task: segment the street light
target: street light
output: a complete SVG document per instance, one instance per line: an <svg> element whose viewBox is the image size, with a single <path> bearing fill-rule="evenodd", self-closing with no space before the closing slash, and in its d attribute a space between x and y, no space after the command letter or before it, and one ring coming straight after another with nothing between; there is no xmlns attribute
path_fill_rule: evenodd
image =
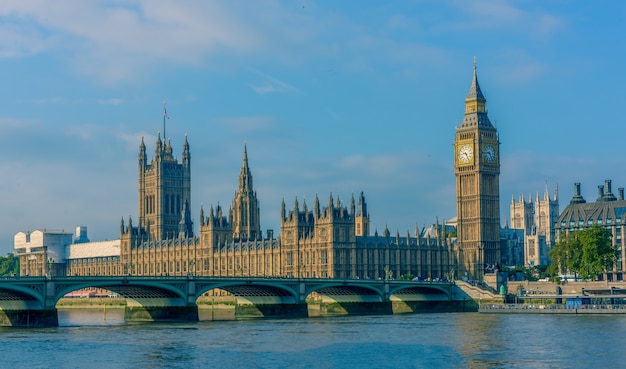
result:
<svg viewBox="0 0 626 369"><path fill-rule="evenodd" d="M51 278L52 274L52 267L54 262L53 258L50 257L48 260L48 274Z"/></svg>
<svg viewBox="0 0 626 369"><path fill-rule="evenodd" d="M194 275L195 269L195 260L191 260L189 263L189 275L192 276Z"/></svg>

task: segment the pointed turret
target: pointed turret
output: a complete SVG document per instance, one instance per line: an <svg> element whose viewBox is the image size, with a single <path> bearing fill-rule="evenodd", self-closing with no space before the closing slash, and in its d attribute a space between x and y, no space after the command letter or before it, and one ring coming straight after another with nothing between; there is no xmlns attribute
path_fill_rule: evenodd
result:
<svg viewBox="0 0 626 369"><path fill-rule="evenodd" d="M350 214L354 216L355 214L355 202L353 194L352 195L350 201Z"/></svg>
<svg viewBox="0 0 626 369"><path fill-rule="evenodd" d="M285 221L286 219L286 211L284 198L283 197L281 204L281 217L282 221Z"/></svg>
<svg viewBox="0 0 626 369"><path fill-rule="evenodd" d="M485 103L486 100L480 88L477 77L477 67L476 58L474 58L474 64L473 68L474 70L473 77L469 92L466 97L466 102L473 101L479 101Z"/></svg>
<svg viewBox="0 0 626 369"><path fill-rule="evenodd" d="M247 146L244 142L244 149L242 167L240 172L239 181L239 192L247 193L253 189L252 181L252 176L249 168L248 161L247 150Z"/></svg>
<svg viewBox="0 0 626 369"><path fill-rule="evenodd" d="M191 216L188 202L186 200L183 205L183 209L181 213L181 218L179 222L179 229L178 238L188 238L193 236L193 223L191 219Z"/></svg>
<svg viewBox="0 0 626 369"><path fill-rule="evenodd" d="M321 213L320 212L320 205L318 195L316 194L314 202L314 215L317 220L319 218Z"/></svg>
<svg viewBox="0 0 626 369"><path fill-rule="evenodd" d="M155 152L155 158L160 157L162 157L161 156L163 149L163 142L161 138L160 131L159 131L157 135L156 147Z"/></svg>
<svg viewBox="0 0 626 369"><path fill-rule="evenodd" d="M474 70L472 82L468 93L465 100L465 115L461 127L464 128L471 128L477 126L487 128L494 128L487 115L486 100L480 88L477 77L476 59L474 57Z"/></svg>
<svg viewBox="0 0 626 369"><path fill-rule="evenodd" d="M250 239L251 240L262 237L260 225L260 216L259 203L254 190L252 175L249 167L247 151L247 144L244 142L243 157L239 178L239 185L234 198L232 208L232 218L231 222L233 229L233 237L240 240Z"/></svg>
<svg viewBox="0 0 626 369"><path fill-rule="evenodd" d="M183 146L182 158L182 162L183 166L188 167L190 166L190 151L187 134L185 134L185 140Z"/></svg>

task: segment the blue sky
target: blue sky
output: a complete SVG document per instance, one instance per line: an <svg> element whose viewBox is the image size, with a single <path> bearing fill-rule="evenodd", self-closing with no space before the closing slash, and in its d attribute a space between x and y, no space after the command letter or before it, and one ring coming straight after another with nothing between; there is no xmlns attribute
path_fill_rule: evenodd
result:
<svg viewBox="0 0 626 369"><path fill-rule="evenodd" d="M150 154L162 125L164 99L170 116L166 130L178 157L188 133L192 166L192 214L197 227L200 206L230 205L235 192L245 143L261 208L262 228L278 231L281 199L291 206L296 197L311 206L316 193L325 200L331 193L347 203L351 195L365 191L373 229L402 233L455 216L454 129L463 118L464 100L471 83L473 58L477 57L479 81L487 99L490 119L498 126L501 144L501 218L504 225L512 196L543 194L547 186L551 194L558 183L561 209L571 200L574 182L582 182L583 197L594 202L598 185L611 178L614 190L626 186L624 131L626 2L618 1L315 1L18 1L5 0L0 3L0 183L0 254L11 252L15 232L40 228L69 229L86 224L91 240L118 238L120 218L137 215L137 153L143 135Z"/></svg>

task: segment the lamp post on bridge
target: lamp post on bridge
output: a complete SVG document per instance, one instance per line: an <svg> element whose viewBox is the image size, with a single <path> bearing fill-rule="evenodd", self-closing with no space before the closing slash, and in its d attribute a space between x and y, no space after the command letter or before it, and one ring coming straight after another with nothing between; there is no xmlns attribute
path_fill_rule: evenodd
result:
<svg viewBox="0 0 626 369"><path fill-rule="evenodd" d="M191 260L189 263L189 276L194 276L195 272L195 260Z"/></svg>
<svg viewBox="0 0 626 369"><path fill-rule="evenodd" d="M391 273L391 272L388 265L385 265L384 269L385 277L385 281L388 281L390 279Z"/></svg>
<svg viewBox="0 0 626 369"><path fill-rule="evenodd" d="M49 257L47 261L48 267L47 275L50 277L52 277L52 269L54 262L53 258L51 257Z"/></svg>

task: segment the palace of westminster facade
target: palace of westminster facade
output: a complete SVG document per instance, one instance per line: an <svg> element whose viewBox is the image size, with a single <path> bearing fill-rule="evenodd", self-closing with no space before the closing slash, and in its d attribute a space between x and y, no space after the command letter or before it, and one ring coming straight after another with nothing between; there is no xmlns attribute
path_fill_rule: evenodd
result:
<svg viewBox="0 0 626 369"><path fill-rule="evenodd" d="M423 235L416 230L415 235L391 235L387 228L380 234L370 235L370 219L363 192L355 199L353 195L346 204L331 195L326 200L315 197L312 208L295 200L291 207L282 202L280 217L280 235L275 237L272 231L261 232L259 203L254 188L245 144L237 191L229 210L219 207L200 210L198 235L194 234L190 211L191 185L191 158L189 144L186 136L180 161L174 157L171 143L158 135L155 151L150 161L142 138L139 151L138 188L138 219L121 219L119 240L99 242L79 242L69 232L57 231L18 232L15 237L15 254L20 257L20 275L57 275L228 276L248 276L320 278L396 278L409 274L425 278L451 278L463 276L481 281L487 265L494 267L500 264L500 233L499 180L500 166L498 133L487 117L486 100L480 89L474 63L474 73L470 90L465 100L465 114L462 124L457 128L454 145L456 185L457 235L447 232L445 225L436 224L434 232Z"/></svg>

